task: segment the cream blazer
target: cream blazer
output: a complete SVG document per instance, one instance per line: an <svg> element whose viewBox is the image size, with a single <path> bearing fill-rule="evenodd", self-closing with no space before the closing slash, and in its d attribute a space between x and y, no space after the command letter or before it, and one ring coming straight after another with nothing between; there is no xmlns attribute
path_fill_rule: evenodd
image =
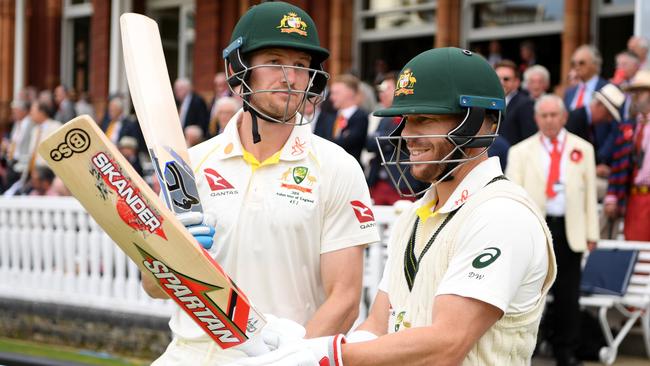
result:
<svg viewBox="0 0 650 366"><path fill-rule="evenodd" d="M599 237L599 223L597 215L597 200L594 149L590 143L571 133L567 133L567 140L562 156L562 161L565 165L565 195L566 199L565 214L566 233L570 248L575 252L582 252L586 250L587 241L597 241ZM545 213L547 172L545 172L542 163L542 155L545 151L541 141L541 135L539 132L511 147L509 151L506 172L507 178L520 185L527 191L543 213Z"/></svg>

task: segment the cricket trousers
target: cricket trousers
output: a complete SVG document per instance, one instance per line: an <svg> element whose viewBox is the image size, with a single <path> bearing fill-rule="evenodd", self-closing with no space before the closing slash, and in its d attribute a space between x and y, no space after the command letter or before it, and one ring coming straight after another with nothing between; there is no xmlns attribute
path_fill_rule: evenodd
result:
<svg viewBox="0 0 650 366"><path fill-rule="evenodd" d="M246 356L243 352L232 350L223 350L217 346L215 342L209 339L205 340L186 340L174 338L160 357L152 363L152 366L214 366L223 365Z"/></svg>

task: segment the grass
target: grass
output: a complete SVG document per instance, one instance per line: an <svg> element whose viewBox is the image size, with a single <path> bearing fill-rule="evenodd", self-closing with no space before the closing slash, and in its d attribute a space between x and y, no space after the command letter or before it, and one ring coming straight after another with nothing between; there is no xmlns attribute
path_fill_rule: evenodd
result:
<svg viewBox="0 0 650 366"><path fill-rule="evenodd" d="M95 355L91 352L68 347L43 344L19 340L4 338L0 338L0 352L12 353L61 361L67 361L90 365L105 366L142 366L147 365L151 362L140 360L123 359L109 355L101 354Z"/></svg>

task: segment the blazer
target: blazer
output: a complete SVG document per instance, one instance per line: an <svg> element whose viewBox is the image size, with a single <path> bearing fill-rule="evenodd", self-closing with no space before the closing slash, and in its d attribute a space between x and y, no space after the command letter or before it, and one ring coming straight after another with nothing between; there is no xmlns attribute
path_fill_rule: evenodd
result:
<svg viewBox="0 0 650 366"><path fill-rule="evenodd" d="M499 134L505 138L510 145L513 145L536 133L538 129L534 119L534 102L523 90L516 93L506 107L506 112L499 128Z"/></svg>
<svg viewBox="0 0 650 366"><path fill-rule="evenodd" d="M611 165L613 150L614 152L614 145L617 133L616 122L612 121L605 123L601 123L594 126L591 125L585 106L574 110L569 113L566 129L570 132L592 143L596 154L596 163Z"/></svg>
<svg viewBox="0 0 650 366"><path fill-rule="evenodd" d="M597 196L596 192L594 150L590 143L571 133L567 133L567 139L561 160L566 164L565 179L565 223L567 240L571 249L575 252L582 252L586 250L588 241L597 241L599 237L599 223L597 213ZM538 133L510 148L506 173L509 179L523 187L537 204L545 214L547 173L543 169L541 157L544 152L544 148L541 141L541 134Z"/></svg>
<svg viewBox="0 0 650 366"><path fill-rule="evenodd" d="M573 100L578 89L578 85L567 88L564 95L564 102L565 106L568 111L571 111L571 103ZM598 78L594 91L596 91L603 87L603 86L607 84L607 80L599 77Z"/></svg>
<svg viewBox="0 0 650 366"><path fill-rule="evenodd" d="M332 137L333 126L336 120L336 114L332 115L324 116L323 120L318 120L316 127L315 134L316 134L337 144L347 151L351 155L361 164L360 159L361 153L366 144L368 125L368 116L366 112L358 108L347 121L347 125L343 128L337 138Z"/></svg>
<svg viewBox="0 0 650 366"><path fill-rule="evenodd" d="M127 136L132 137L136 139L138 143L138 151L146 153L148 150L141 130L138 122L128 116L126 116L121 119L122 124L118 134L117 141L119 141L122 137ZM105 133L110 123L110 119L107 113L106 113L100 124L100 128Z"/></svg>
<svg viewBox="0 0 650 366"><path fill-rule="evenodd" d="M210 114L206 104L202 97L192 92L189 106L186 114L184 120L180 122L183 128L192 125L196 125L200 127L203 131L204 137L208 136L208 126Z"/></svg>

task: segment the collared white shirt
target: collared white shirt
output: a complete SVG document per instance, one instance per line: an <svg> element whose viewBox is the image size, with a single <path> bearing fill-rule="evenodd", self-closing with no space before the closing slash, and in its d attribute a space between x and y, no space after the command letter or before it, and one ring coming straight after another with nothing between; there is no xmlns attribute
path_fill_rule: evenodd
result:
<svg viewBox="0 0 650 366"><path fill-rule="evenodd" d="M349 120L354 113L358 110L358 106L356 105L355 105L342 109L338 111L338 115L344 116L343 117L347 120Z"/></svg>
<svg viewBox="0 0 650 366"><path fill-rule="evenodd" d="M505 96L506 103L506 107L509 104L513 97L517 94L518 90L515 89L515 90Z"/></svg>
<svg viewBox="0 0 650 366"><path fill-rule="evenodd" d="M430 296L450 294L473 298L489 303L505 312L512 313L524 312L534 307L541 296L541 291L548 267L548 261L545 235L536 216L525 206L511 199L498 197L485 202L477 208L465 225L462 225L463 233L456 234L458 239L453 257L436 293ZM448 200L438 211L438 215L446 215L458 208L493 179L503 174L497 157L492 157L482 162L471 171L456 188ZM499 248L501 258L490 266L490 274L479 281L467 275L473 260L486 250L487 245ZM409 216L399 218L391 236L389 246L395 240L407 240L411 233L412 227L402 227L398 224L408 221L408 217L416 214L417 209L436 199L436 194L433 189L402 214ZM403 271L403 258L393 258L389 257L378 289L387 292L390 273L395 270Z"/></svg>
<svg viewBox="0 0 650 366"><path fill-rule="evenodd" d="M312 134L309 125L294 126L291 134L281 151L255 168L244 159L250 154L243 149L237 128L242 115L241 109L228 123L223 133L189 150L205 215L216 218L216 232L210 253L245 293L258 310L305 324L325 300L320 264L321 254L355 246L376 242L380 240L371 208L369 192L363 173L357 161L337 145ZM169 326L178 338L195 339L208 337L182 311L175 311Z"/></svg>
<svg viewBox="0 0 650 366"><path fill-rule="evenodd" d="M578 85L574 96L570 106L570 110L575 110L578 97L580 93L580 90L584 84L585 88L583 97L583 101L582 106L585 107L590 103L594 92L596 91L596 86L598 82L599 76L596 74L585 83L581 81Z"/></svg>
<svg viewBox="0 0 650 366"><path fill-rule="evenodd" d="M563 128L559 133L557 138L558 142L558 147L561 151L559 183L555 185L556 196L552 198L547 198L545 209L546 214L549 216L564 216L566 211L565 202L566 202L565 187L566 179L567 153L564 147L567 139L567 131ZM541 160L544 177L548 177L551 162L550 153L552 150L552 144L550 138L540 135L542 144Z"/></svg>

